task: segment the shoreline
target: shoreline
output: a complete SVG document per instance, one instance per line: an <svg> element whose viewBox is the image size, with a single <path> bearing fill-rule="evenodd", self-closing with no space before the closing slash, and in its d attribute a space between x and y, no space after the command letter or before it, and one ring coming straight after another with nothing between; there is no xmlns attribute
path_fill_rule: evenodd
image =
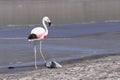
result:
<svg viewBox="0 0 120 80"><path fill-rule="evenodd" d="M0 74L0 79L5 80L108 80L113 79L111 80L116 80L120 79L120 55L118 52L117 54L101 55L97 55L83 58L71 60L63 62L60 63L64 66L61 68L49 69L42 66L42 68L37 69L39 70L34 70L34 68L33 66L27 70L23 71L20 71L20 68L14 69L9 70L12 72L4 73ZM27 67L25 68L27 69Z"/></svg>

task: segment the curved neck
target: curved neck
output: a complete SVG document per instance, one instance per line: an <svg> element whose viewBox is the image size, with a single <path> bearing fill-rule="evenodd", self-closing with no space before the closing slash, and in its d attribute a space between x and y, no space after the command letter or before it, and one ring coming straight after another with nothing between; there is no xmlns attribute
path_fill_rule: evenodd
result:
<svg viewBox="0 0 120 80"><path fill-rule="evenodd" d="M42 22L45 29L45 33L47 36L48 32L47 25L46 24L44 19L43 18Z"/></svg>

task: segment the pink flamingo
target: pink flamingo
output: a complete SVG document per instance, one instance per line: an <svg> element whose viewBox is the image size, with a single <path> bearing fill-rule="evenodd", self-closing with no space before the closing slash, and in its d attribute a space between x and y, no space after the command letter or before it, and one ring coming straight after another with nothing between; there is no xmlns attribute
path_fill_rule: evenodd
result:
<svg viewBox="0 0 120 80"><path fill-rule="evenodd" d="M45 63L46 63L46 61L42 53L41 47L42 43L42 39L43 39L48 35L48 31L47 27L50 27L51 25L51 20L47 17L43 17L42 21L43 25L43 27L37 27L32 29L30 34L28 38L28 41L33 41L34 43L34 50L35 64L35 69L37 69L37 64L36 60L37 62L36 55L36 51L37 53L36 48L36 41L39 40L40 40L40 53Z"/></svg>

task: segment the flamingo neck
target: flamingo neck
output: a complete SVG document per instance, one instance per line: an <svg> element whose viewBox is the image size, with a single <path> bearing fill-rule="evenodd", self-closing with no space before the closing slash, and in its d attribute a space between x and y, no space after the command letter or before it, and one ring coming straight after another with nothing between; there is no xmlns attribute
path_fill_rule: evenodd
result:
<svg viewBox="0 0 120 80"><path fill-rule="evenodd" d="M46 24L44 18L42 21L45 31L45 35L49 34L48 33L47 25Z"/></svg>

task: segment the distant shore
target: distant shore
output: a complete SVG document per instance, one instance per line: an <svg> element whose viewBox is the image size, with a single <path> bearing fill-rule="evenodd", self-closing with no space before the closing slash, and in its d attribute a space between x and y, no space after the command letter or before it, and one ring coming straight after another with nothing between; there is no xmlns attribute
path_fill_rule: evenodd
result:
<svg viewBox="0 0 120 80"><path fill-rule="evenodd" d="M41 21L42 17L47 16L49 16L53 23L56 24L63 24L80 23L87 23L104 22L120 22L120 15L119 17L120 12L119 9L120 5L120 1L118 0L0 0L0 16L1 16L0 20L0 24L1 26L8 25L16 25L37 24L41 24Z"/></svg>
<svg viewBox="0 0 120 80"><path fill-rule="evenodd" d="M98 56L90 57L82 59L79 59L75 61L77 62L75 63L76 62L72 62L76 60L74 60L72 61L72 60L67 63L69 64L65 64L68 62L62 63L60 63L64 66L61 68L52 69L44 68L36 70L24 71L19 71L6 73L0 74L0 79L3 80L119 80L120 78L120 55L118 54L116 55L112 55L106 56L108 55L102 56ZM92 59L93 58L95 59Z"/></svg>

